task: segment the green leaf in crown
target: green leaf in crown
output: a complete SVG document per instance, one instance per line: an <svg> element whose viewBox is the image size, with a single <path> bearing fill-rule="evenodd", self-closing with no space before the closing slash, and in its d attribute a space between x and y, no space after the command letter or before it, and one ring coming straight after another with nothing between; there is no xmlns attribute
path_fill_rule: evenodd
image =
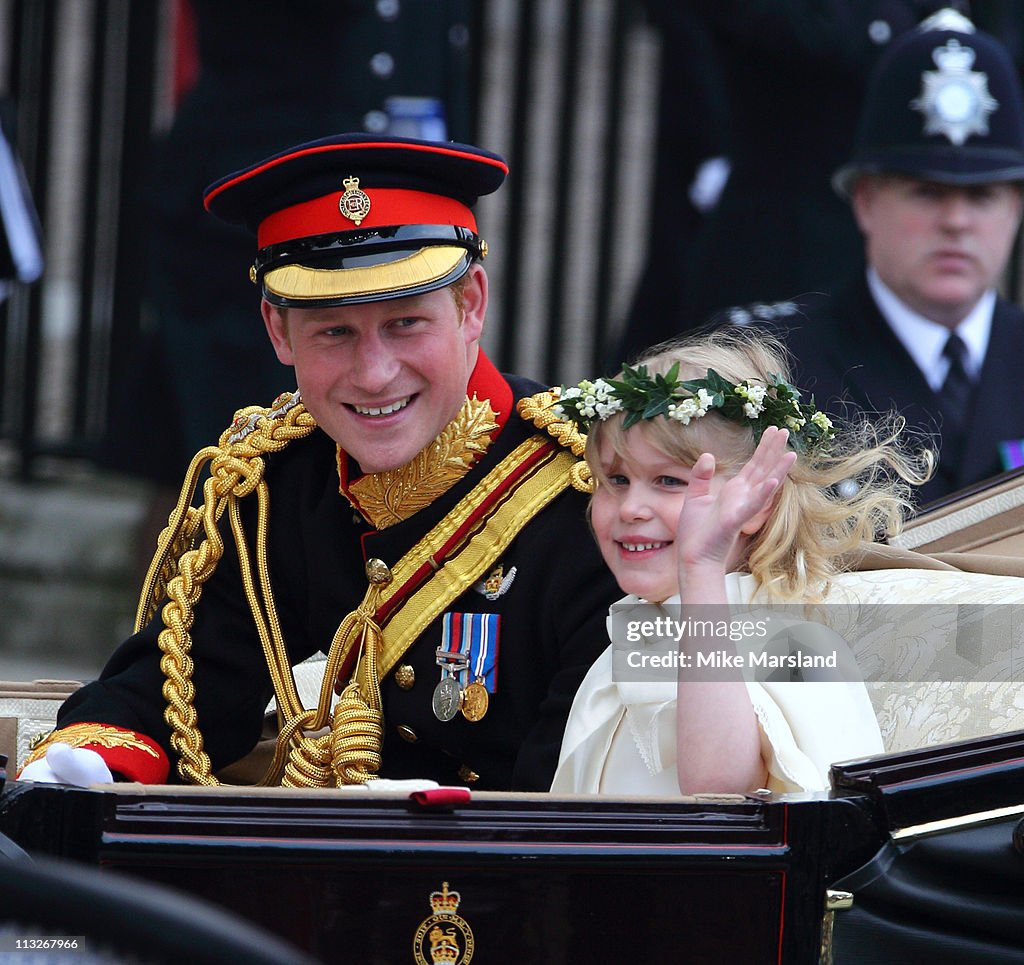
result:
<svg viewBox="0 0 1024 965"><path fill-rule="evenodd" d="M686 380L678 379L679 365L677 361L666 373L650 375L645 365L633 367L624 364L619 380L584 380L576 385L559 389L559 400L556 407L561 417L573 421L584 433L596 422L621 414L627 429L640 422L663 416L686 425L713 410L731 421L750 427L757 441L769 426L788 429L790 444L798 453L821 446L834 436L835 430L827 415L816 409L813 398L803 403L800 390L777 374L769 374L766 384L751 379L734 384L709 367L705 378Z"/></svg>

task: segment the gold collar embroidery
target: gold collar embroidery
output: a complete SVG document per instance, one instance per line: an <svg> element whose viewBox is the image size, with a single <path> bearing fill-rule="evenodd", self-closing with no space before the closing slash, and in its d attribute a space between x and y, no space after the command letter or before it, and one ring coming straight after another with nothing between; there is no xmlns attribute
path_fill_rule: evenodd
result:
<svg viewBox="0 0 1024 965"><path fill-rule="evenodd" d="M349 485L346 495L359 513L378 530L382 530L413 515L431 503L464 476L491 444L491 435L498 427L495 413L488 400L478 400L468 398L455 418L432 443L419 452L409 463L396 469L365 475Z"/></svg>

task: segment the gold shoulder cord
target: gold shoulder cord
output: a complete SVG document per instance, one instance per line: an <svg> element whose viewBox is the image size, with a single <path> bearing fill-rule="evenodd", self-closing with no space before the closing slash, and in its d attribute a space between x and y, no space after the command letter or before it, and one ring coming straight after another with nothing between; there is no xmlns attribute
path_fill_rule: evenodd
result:
<svg viewBox="0 0 1024 965"><path fill-rule="evenodd" d="M557 414L553 407L558 403L558 395L550 391L545 391L520 400L516 407L518 412L526 421L532 421L537 428L545 431L575 456L579 460L570 471L570 482L574 489L587 494L593 494L593 479L588 465L583 459L586 443L586 436L580 432L576 424Z"/></svg>
<svg viewBox="0 0 1024 965"><path fill-rule="evenodd" d="M317 427L313 417L304 410L297 392L280 395L271 408L252 407L238 411L231 427L222 434L218 446L201 450L191 462L179 499L160 538L142 590L136 618L136 632L150 620L163 600L163 628L157 642L164 654L160 666L166 678L162 691L167 704L165 719L172 730L171 744L179 756L178 769L182 778L194 784L216 784L197 721L192 680L191 637L189 632L203 587L223 555L223 543L216 525L227 508L238 549L243 581L282 711L290 714L302 709L278 625L266 566L265 539L269 507L267 486L263 480L264 455L281 450L292 440L306 436ZM237 501L255 491L258 496L258 564L262 593L270 624L257 597ZM202 509L190 506L199 477L208 462L210 474L203 487ZM205 538L192 549L201 523Z"/></svg>

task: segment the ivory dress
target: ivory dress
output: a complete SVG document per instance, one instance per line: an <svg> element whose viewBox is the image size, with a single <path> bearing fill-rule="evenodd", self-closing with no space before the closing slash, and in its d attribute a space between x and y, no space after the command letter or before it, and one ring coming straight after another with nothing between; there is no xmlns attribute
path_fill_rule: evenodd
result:
<svg viewBox="0 0 1024 965"><path fill-rule="evenodd" d="M884 744L876 712L896 699L957 704L957 695L970 693L972 686L990 689L1003 703L1024 704L1021 685L1000 683L995 672L977 676L993 683L954 682L864 684L855 680L801 682L748 681L747 688L760 725L762 750L768 771L767 787L774 792L827 789L830 764L898 749ZM676 763L676 714L677 686L675 682L628 682L612 680L613 647L608 646L588 672L571 707L552 790L556 793L603 793L617 795L679 796ZM1024 603L1024 578L948 571L893 569L840 574L834 581L828 603L878 604L873 613L893 604ZM871 659L870 647L880 647L889 656L909 652L895 622L870 641L855 644L858 666ZM751 574L728 574L727 591L730 605L745 605L762 598ZM913 747L935 742L927 734L915 733ZM1024 725L1019 721L1006 720L1002 730ZM642 603L637 597L626 597L621 603ZM945 733L940 739L951 740L960 735ZM935 719L934 705L925 716Z"/></svg>

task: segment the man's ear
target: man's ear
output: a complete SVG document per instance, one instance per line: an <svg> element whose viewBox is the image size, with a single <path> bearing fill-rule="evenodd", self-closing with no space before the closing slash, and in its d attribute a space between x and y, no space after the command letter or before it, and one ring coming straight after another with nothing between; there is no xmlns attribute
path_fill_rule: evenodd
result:
<svg viewBox="0 0 1024 965"><path fill-rule="evenodd" d="M275 352L280 362L286 365L294 365L294 357L290 341L287 316L283 310L263 299L261 303L261 310L267 331Z"/></svg>
<svg viewBox="0 0 1024 965"><path fill-rule="evenodd" d="M488 280L485 270L478 264L472 264L469 270L467 282L463 290L463 319L464 339L468 345L478 342L482 334L488 301Z"/></svg>
<svg viewBox="0 0 1024 965"><path fill-rule="evenodd" d="M860 230L865 236L869 236L872 226L871 217L876 196L878 184L876 179L869 175L859 177L853 187L850 197L850 205L856 221Z"/></svg>

